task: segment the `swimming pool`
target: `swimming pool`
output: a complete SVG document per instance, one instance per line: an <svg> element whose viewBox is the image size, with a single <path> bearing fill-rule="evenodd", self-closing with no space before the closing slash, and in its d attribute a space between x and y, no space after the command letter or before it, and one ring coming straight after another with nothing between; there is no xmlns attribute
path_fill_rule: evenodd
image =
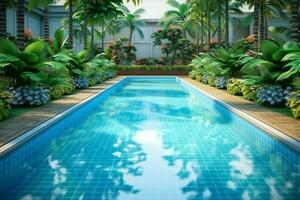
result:
<svg viewBox="0 0 300 200"><path fill-rule="evenodd" d="M0 199L29 199L33 198L50 199L109 199L134 200L230 199L297 199L300 195L300 158L299 153L242 119L219 103L175 77L130 77L123 80L106 91L13 150L3 155L0 161Z"/></svg>

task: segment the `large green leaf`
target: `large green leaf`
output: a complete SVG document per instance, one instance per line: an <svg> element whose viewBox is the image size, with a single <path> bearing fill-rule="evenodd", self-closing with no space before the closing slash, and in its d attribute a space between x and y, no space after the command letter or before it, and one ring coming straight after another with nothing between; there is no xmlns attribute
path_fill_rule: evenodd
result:
<svg viewBox="0 0 300 200"><path fill-rule="evenodd" d="M18 57L19 52L20 52L16 45L11 41L7 39L0 39L0 53L2 53L9 54L13 56Z"/></svg>
<svg viewBox="0 0 300 200"><path fill-rule="evenodd" d="M40 82L42 81L41 77L39 77L36 73L30 72L22 72L20 76L25 80L29 80L35 82Z"/></svg>
<svg viewBox="0 0 300 200"><path fill-rule="evenodd" d="M37 41L30 44L25 48L24 52L30 53L34 53L38 55L42 54L45 49L45 42L44 42L40 40Z"/></svg>
<svg viewBox="0 0 300 200"><path fill-rule="evenodd" d="M35 63L39 61L39 56L33 53L26 52L22 52L19 54L19 58L25 62L28 63Z"/></svg>
<svg viewBox="0 0 300 200"><path fill-rule="evenodd" d="M275 42L268 40L264 40L261 45L261 50L264 57L266 59L269 61L272 61L273 59L273 54L280 49L279 44L278 46Z"/></svg>
<svg viewBox="0 0 300 200"><path fill-rule="evenodd" d="M83 50L81 51L77 54L77 58L78 57L80 61L85 61L88 57L88 51L87 50Z"/></svg>
<svg viewBox="0 0 300 200"><path fill-rule="evenodd" d="M20 59L16 57L8 54L0 53L0 63L4 63L15 62L19 60Z"/></svg>

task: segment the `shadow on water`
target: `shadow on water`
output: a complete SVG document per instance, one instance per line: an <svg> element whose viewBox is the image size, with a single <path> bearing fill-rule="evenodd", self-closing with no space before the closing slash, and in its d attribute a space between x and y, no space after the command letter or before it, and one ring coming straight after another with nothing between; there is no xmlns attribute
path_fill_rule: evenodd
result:
<svg viewBox="0 0 300 200"><path fill-rule="evenodd" d="M11 162L13 170L2 168L1 185L0 193L2 197L14 199L15 198L48 198L57 199L71 197L77 199L93 198L100 199L116 199L121 192L136 194L140 190L127 183L124 177L129 174L133 176L142 176L142 171L137 164L146 160L146 155L140 145L133 140L133 135L138 129L141 123L145 120L146 116L138 111L143 110L143 103L140 101L127 101L113 107L109 106L100 105L96 108L97 112L75 113L74 123L67 123L63 121L47 130L47 134L42 134L31 140L9 156L7 156L15 162ZM136 109L131 112L126 111L128 107ZM11 171L13 174L3 174L4 171ZM63 128L59 127L64 123ZM30 151L31 147L35 151ZM30 145L30 149L26 148ZM5 188L1 186L5 184Z"/></svg>
<svg viewBox="0 0 300 200"><path fill-rule="evenodd" d="M214 100L213 104L214 110L216 114L216 115L213 119L213 120L215 123L224 124L230 124L233 120L233 113L229 110L227 109L218 102L219 101Z"/></svg>

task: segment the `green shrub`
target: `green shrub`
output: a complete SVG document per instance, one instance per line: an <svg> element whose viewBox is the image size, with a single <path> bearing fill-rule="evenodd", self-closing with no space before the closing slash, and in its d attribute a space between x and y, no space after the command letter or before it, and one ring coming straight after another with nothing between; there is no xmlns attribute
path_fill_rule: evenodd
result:
<svg viewBox="0 0 300 200"><path fill-rule="evenodd" d="M0 92L0 121L1 121L8 117L9 115L10 109L11 111L12 95L10 93L5 91L6 92Z"/></svg>
<svg viewBox="0 0 300 200"><path fill-rule="evenodd" d="M213 87L215 87L215 82L216 78L213 76L209 76L207 80L208 84Z"/></svg>
<svg viewBox="0 0 300 200"><path fill-rule="evenodd" d="M243 84L241 90L243 96L246 100L255 101L257 100L257 90L262 86L258 85L249 85Z"/></svg>
<svg viewBox="0 0 300 200"><path fill-rule="evenodd" d="M227 84L227 80L228 81L226 77L216 77L214 84L215 86L216 87L220 89L226 89Z"/></svg>
<svg viewBox="0 0 300 200"><path fill-rule="evenodd" d="M234 78L232 78L228 80L227 86L227 90L230 94L240 96L242 95L242 90L243 80Z"/></svg>
<svg viewBox="0 0 300 200"><path fill-rule="evenodd" d="M291 94L287 101L286 105L291 111L295 119L296 118L300 118L300 90L298 90L292 93Z"/></svg>

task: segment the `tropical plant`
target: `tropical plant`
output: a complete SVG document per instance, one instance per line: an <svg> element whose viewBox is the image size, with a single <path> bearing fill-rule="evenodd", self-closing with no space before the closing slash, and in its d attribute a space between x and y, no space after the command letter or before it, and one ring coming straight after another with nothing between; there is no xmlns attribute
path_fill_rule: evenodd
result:
<svg viewBox="0 0 300 200"><path fill-rule="evenodd" d="M9 92L5 91L4 92L0 92L0 121L1 121L8 117L11 109L12 100L12 96Z"/></svg>
<svg viewBox="0 0 300 200"><path fill-rule="evenodd" d="M109 46L109 47L106 51L106 55L114 62L117 64L122 64L129 63L136 59L136 49L134 46L130 45L128 45L128 39L126 38L121 38L120 40L112 42Z"/></svg>
<svg viewBox="0 0 300 200"><path fill-rule="evenodd" d="M189 18L190 6L190 4L186 3L179 3L178 1L174 0L168 0L167 2L170 6L174 8L174 10L170 10L166 12L165 11L164 17L160 20L160 24L167 28L168 27L171 25L176 25L182 28L184 32L185 37L187 32L191 37L193 37L194 38L196 34L195 35L196 29L195 24L191 18Z"/></svg>
<svg viewBox="0 0 300 200"><path fill-rule="evenodd" d="M290 94L288 99L286 105L291 111L295 119L296 118L300 118L300 90L298 90Z"/></svg>
<svg viewBox="0 0 300 200"><path fill-rule="evenodd" d="M19 49L23 49L25 41L25 35L24 37L25 27L24 21L25 15L25 0L17 0L17 10L16 14L17 22L17 45Z"/></svg>
<svg viewBox="0 0 300 200"><path fill-rule="evenodd" d="M155 46L161 46L162 53L166 54L166 58L170 60L170 64L174 64L176 60L177 61L182 63L186 63L188 62L193 58L195 53L197 49L195 45L194 45L188 40L184 37L184 33L181 27L173 25L170 26L161 30L156 31L158 32L153 33L151 37L155 40L153 42Z"/></svg>
<svg viewBox="0 0 300 200"><path fill-rule="evenodd" d="M246 80L245 81L251 84L260 84L269 83L271 84L279 80L287 79L296 75L297 71L297 61L292 60L291 64L286 64L286 67L291 67L290 70L283 74L285 68L283 68L285 61L294 58L287 55L287 54L292 53L299 52L300 50L299 45L293 42L288 42L281 46L275 42L270 40L266 40L262 42L262 54L254 58L251 56L244 56L241 62L244 66L241 70L245 75Z"/></svg>
<svg viewBox="0 0 300 200"><path fill-rule="evenodd" d="M228 80L226 88L227 88L228 93L232 94L233 95L241 96L242 94L243 81L242 79L232 78Z"/></svg>
<svg viewBox="0 0 300 200"><path fill-rule="evenodd" d="M132 45L132 41L133 33L136 31L141 39L145 38L143 32L141 28L143 26L145 26L145 21L141 19L140 20L140 15L146 11L143 9L139 9L132 13L130 11L128 8L122 5L120 7L121 12L122 10L123 15L116 19L117 26L123 28L127 28L129 29L128 44L129 46Z"/></svg>

